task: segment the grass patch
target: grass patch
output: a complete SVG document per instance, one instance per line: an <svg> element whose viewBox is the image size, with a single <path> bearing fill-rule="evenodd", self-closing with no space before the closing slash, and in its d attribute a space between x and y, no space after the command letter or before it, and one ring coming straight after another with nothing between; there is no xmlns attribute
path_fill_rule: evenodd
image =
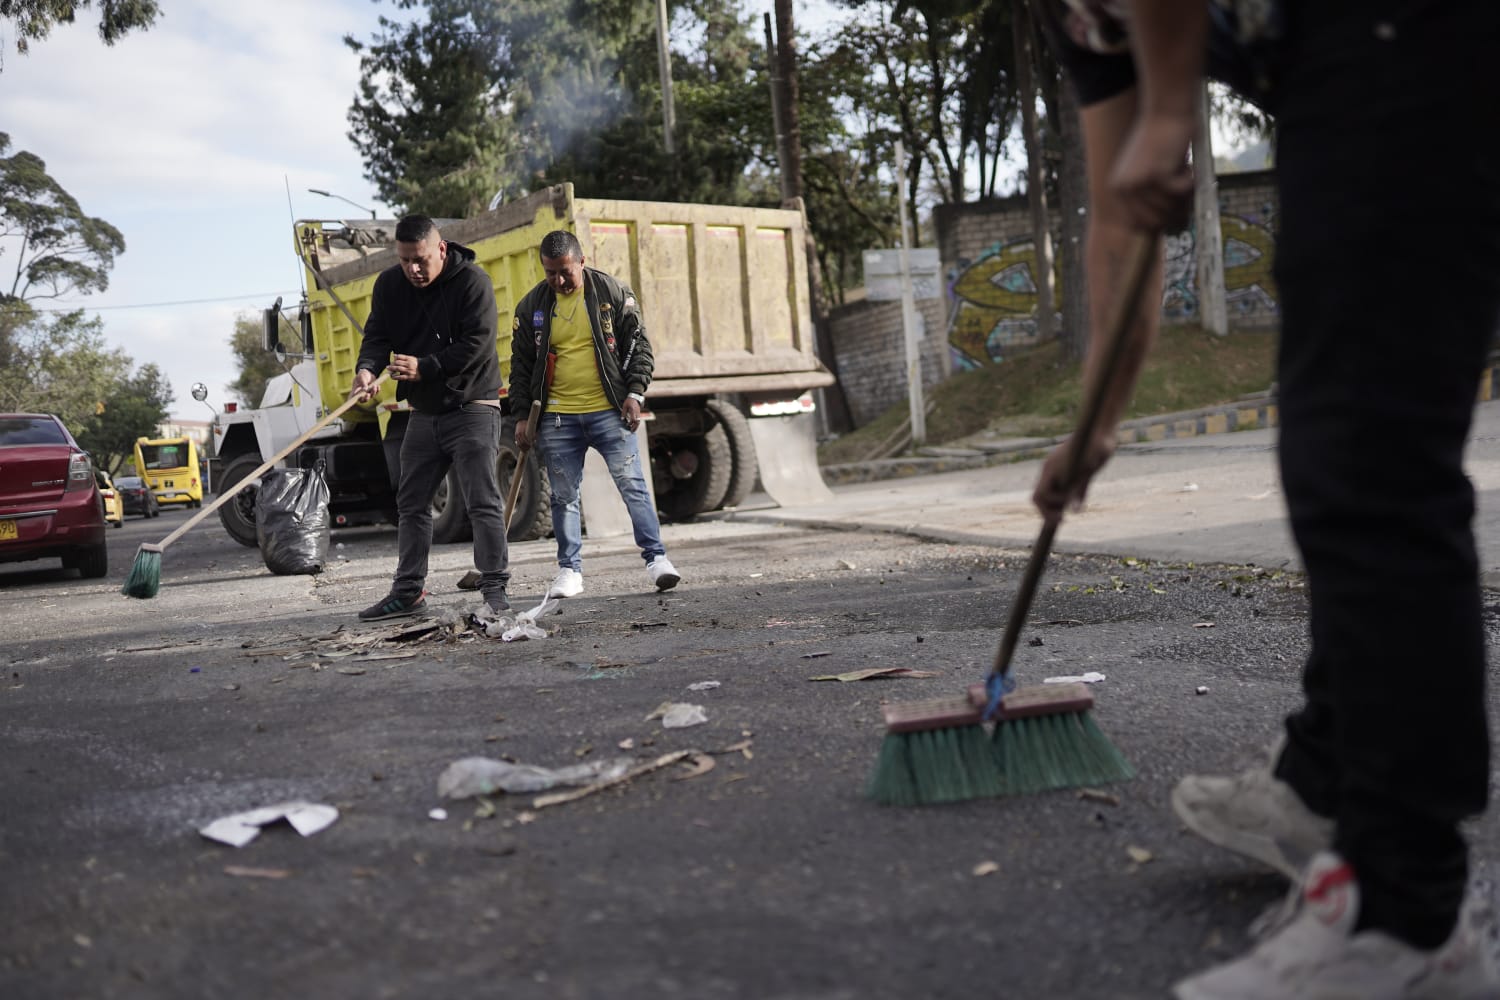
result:
<svg viewBox="0 0 1500 1000"><path fill-rule="evenodd" d="M1064 360L1060 345L1051 342L1015 355L1001 363L957 374L929 390L925 396L932 408L926 418L927 440L932 445L954 444L972 436L1015 437L1050 436L1069 432L1076 419L1081 389L1080 366ZM1164 326L1141 375L1127 418L1143 417L1231 402L1247 394L1267 390L1273 380L1276 335L1269 332L1238 332L1223 338L1206 333L1197 326ZM900 432L910 408L904 399L862 428L821 445L819 463L826 465L861 461Z"/></svg>

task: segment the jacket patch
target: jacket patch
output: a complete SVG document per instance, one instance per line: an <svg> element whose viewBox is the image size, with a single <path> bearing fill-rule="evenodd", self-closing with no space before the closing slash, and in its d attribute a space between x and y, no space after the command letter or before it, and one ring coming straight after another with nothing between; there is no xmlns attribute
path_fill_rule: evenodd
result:
<svg viewBox="0 0 1500 1000"><path fill-rule="evenodd" d="M545 315L543 310L536 310L533 315L533 326L538 330L540 330L544 324Z"/></svg>

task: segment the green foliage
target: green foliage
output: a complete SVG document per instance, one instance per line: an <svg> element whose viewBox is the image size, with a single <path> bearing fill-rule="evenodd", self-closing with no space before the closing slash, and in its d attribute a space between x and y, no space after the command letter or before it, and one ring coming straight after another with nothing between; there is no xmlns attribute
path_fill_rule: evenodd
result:
<svg viewBox="0 0 1500 1000"><path fill-rule="evenodd" d="M264 394L266 383L270 378L283 373L285 369L274 354L264 349L262 324L260 314L242 313L236 317L229 343L238 372L237 378L225 388L229 393L248 406L258 406Z"/></svg>
<svg viewBox="0 0 1500 1000"><path fill-rule="evenodd" d="M120 350L106 347L102 331L102 322L98 317L86 318L82 311L35 317L18 325L11 333L13 348L9 364L0 369L0 410L56 414L76 436L103 402L107 405L111 392L130 370L130 359Z"/></svg>
<svg viewBox="0 0 1500 1000"><path fill-rule="evenodd" d="M18 52L26 53L31 42L44 40L57 23L73 23L78 12L93 7L92 0L0 0L0 17L12 22L15 29L15 43ZM99 35L105 43L111 45L131 30L150 28L159 12L157 0L99 0Z"/></svg>
<svg viewBox="0 0 1500 1000"><path fill-rule="evenodd" d="M97 409L81 427L70 425L81 446L91 453L97 465L114 474L132 457L135 440L141 436L155 437L160 424L166 419L173 395L170 383L156 365L149 363L116 379L103 402L102 413Z"/></svg>
<svg viewBox="0 0 1500 1000"><path fill-rule="evenodd" d="M0 131L0 249L0 262L6 253L14 251L14 262L6 267L10 277L8 289L0 284L0 303L15 300L30 300L106 290L114 258L126 248L121 232L103 219L87 216L73 197L48 174L42 158L22 150L6 158L11 142L9 135Z"/></svg>

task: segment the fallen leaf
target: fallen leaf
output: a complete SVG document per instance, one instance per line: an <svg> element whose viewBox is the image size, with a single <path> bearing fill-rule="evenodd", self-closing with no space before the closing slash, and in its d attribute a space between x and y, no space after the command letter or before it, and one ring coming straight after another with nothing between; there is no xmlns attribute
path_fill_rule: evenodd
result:
<svg viewBox="0 0 1500 1000"><path fill-rule="evenodd" d="M337 673L345 675L349 675L354 676L363 675L367 672L363 668L343 666L337 668Z"/></svg>
<svg viewBox="0 0 1500 1000"><path fill-rule="evenodd" d="M516 816L516 821L521 824L525 825L534 822L537 818L537 814L532 811L523 811Z"/></svg>
<svg viewBox="0 0 1500 1000"><path fill-rule="evenodd" d="M832 655L832 651L816 651L802 654L801 658L806 659L811 659L824 657Z"/></svg>
<svg viewBox="0 0 1500 1000"><path fill-rule="evenodd" d="M685 780L705 774L713 770L717 764L709 754L693 754L680 762L691 769L678 775L672 780Z"/></svg>
<svg viewBox="0 0 1500 1000"><path fill-rule="evenodd" d="M972 870L973 877L983 877L998 872L1000 867L995 861L985 861L975 866Z"/></svg>
<svg viewBox="0 0 1500 1000"><path fill-rule="evenodd" d="M1133 845L1127 846L1127 852L1133 861L1138 864L1144 864L1153 860L1154 855L1149 850Z"/></svg>
<svg viewBox="0 0 1500 1000"><path fill-rule="evenodd" d="M1120 805L1120 799L1115 795L1101 790L1089 788L1082 788L1077 793L1077 797L1082 800L1091 801L1116 806Z"/></svg>
<svg viewBox="0 0 1500 1000"><path fill-rule="evenodd" d="M275 868L265 868L230 865L223 869L224 873L231 876L251 878L274 879L283 879L290 876L290 870Z"/></svg>
<svg viewBox="0 0 1500 1000"><path fill-rule="evenodd" d="M630 750L634 748L634 742L633 738L628 738L620 740L617 744L617 747L622 750Z"/></svg>
<svg viewBox="0 0 1500 1000"><path fill-rule="evenodd" d="M938 673L903 667L889 667L885 668L875 668L853 671L837 674L823 675L811 677L808 681L830 681L849 682L890 677L929 678L941 676Z"/></svg>
<svg viewBox="0 0 1500 1000"><path fill-rule="evenodd" d="M1214 628L1216 623L1208 621L1195 623L1192 627L1197 628Z"/></svg>

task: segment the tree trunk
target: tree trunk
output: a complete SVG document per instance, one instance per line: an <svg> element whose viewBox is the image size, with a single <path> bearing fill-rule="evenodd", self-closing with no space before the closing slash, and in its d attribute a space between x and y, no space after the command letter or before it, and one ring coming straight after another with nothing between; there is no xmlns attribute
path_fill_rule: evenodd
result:
<svg viewBox="0 0 1500 1000"><path fill-rule="evenodd" d="M1198 124L1192 144L1192 160L1195 182L1196 273L1199 321L1205 331L1222 336L1228 333L1226 293L1224 281L1222 239L1216 175L1209 122L1209 97L1205 81L1201 87L1198 109Z"/></svg>
<svg viewBox="0 0 1500 1000"><path fill-rule="evenodd" d="M1058 132L1061 148L1059 179L1062 305L1062 329L1059 334L1066 356L1072 360L1082 360L1089 342L1088 299L1084 263L1084 250L1088 206L1084 148L1076 94L1070 81L1064 79L1059 87Z"/></svg>
<svg viewBox="0 0 1500 1000"><path fill-rule="evenodd" d="M1034 250L1034 280L1037 291L1037 329L1039 341L1050 342L1056 335L1057 330L1053 276L1053 253L1047 207L1043 157L1036 113L1036 92L1032 56L1034 39L1028 0L1013 0L1013 35L1018 88L1022 118L1022 129L1027 162L1027 192L1031 215Z"/></svg>

